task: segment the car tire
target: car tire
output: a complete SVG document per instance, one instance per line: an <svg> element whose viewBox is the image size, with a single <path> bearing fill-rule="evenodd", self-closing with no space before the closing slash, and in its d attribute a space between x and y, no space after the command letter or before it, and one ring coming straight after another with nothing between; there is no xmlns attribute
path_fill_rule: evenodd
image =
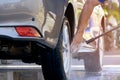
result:
<svg viewBox="0 0 120 80"><path fill-rule="evenodd" d="M70 34L69 30L70 32L69 27L69 23L67 19L65 18L63 22L63 25L60 33L58 42L55 49L51 50L50 48L48 52L48 53L43 54L42 57L42 69L45 80L68 80L67 76L68 77L69 77L70 67L71 60L70 47L70 41L69 32Z"/></svg>
<svg viewBox="0 0 120 80"><path fill-rule="evenodd" d="M104 48L103 41L103 37L102 37L97 40L98 44L97 42L98 46L98 47L96 51L89 54L85 57L84 62L86 72L98 72L102 70L103 62L103 56Z"/></svg>

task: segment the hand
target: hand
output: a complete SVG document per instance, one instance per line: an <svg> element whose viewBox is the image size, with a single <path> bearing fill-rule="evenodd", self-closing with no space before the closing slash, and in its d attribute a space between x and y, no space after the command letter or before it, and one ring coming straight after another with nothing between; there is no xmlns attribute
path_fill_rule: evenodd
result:
<svg viewBox="0 0 120 80"><path fill-rule="evenodd" d="M73 39L72 43L71 44L71 52L73 57L76 57L78 53L80 43L82 42L83 36L82 38L83 33L81 33L77 32Z"/></svg>
<svg viewBox="0 0 120 80"><path fill-rule="evenodd" d="M77 43L72 43L71 46L71 52L72 54L76 54L77 53L79 44Z"/></svg>

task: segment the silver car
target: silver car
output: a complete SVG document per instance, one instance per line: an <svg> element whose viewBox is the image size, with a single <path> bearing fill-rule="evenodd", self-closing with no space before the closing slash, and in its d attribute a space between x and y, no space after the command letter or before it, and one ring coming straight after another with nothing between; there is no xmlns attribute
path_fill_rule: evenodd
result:
<svg viewBox="0 0 120 80"><path fill-rule="evenodd" d="M74 9L72 3L67 0L0 0L0 59L20 59L24 62L29 63L36 63L43 66L42 67L42 68L45 80L67 80L67 76L69 76L70 64L71 55L70 52L70 44L72 40L74 31L74 26L75 22L74 15Z"/></svg>

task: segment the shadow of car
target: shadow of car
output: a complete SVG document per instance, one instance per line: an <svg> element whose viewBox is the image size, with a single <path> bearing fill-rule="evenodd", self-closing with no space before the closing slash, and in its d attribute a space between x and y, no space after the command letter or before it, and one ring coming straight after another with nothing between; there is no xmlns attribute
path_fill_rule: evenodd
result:
<svg viewBox="0 0 120 80"><path fill-rule="evenodd" d="M71 55L70 52L70 44L72 40L74 31L74 26L75 22L74 15L74 9L72 3L66 0L17 0L1 0L0 5L0 59L21 59L23 62L28 63L35 63L41 65L42 65L42 69L44 76L45 80L67 80L68 74L69 76L70 64Z"/></svg>

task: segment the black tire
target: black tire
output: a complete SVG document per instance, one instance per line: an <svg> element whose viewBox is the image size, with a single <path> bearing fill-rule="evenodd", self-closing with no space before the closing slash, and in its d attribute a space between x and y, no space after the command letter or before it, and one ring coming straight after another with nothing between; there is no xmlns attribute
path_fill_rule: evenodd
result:
<svg viewBox="0 0 120 80"><path fill-rule="evenodd" d="M84 59L85 70L88 72L98 72L102 70L103 62L103 56L104 48L103 41L103 37L102 37L97 40L99 41L95 41L99 43L97 43L98 45L97 50L94 52L88 54Z"/></svg>
<svg viewBox="0 0 120 80"><path fill-rule="evenodd" d="M64 55L62 53L65 48L63 48L63 41L64 37L63 30L64 26L67 26L67 30L69 28L69 24L67 19L64 19L63 24L63 26L61 30L57 46L56 47L54 50L48 49L48 53L46 53L42 54L42 69L45 80L67 80L67 75L66 77L67 73L66 74L65 70L63 62L64 63L63 57ZM70 51L69 49L69 53L70 55ZM71 41L68 42L70 46L70 44L69 42ZM69 62L70 64L70 59Z"/></svg>

